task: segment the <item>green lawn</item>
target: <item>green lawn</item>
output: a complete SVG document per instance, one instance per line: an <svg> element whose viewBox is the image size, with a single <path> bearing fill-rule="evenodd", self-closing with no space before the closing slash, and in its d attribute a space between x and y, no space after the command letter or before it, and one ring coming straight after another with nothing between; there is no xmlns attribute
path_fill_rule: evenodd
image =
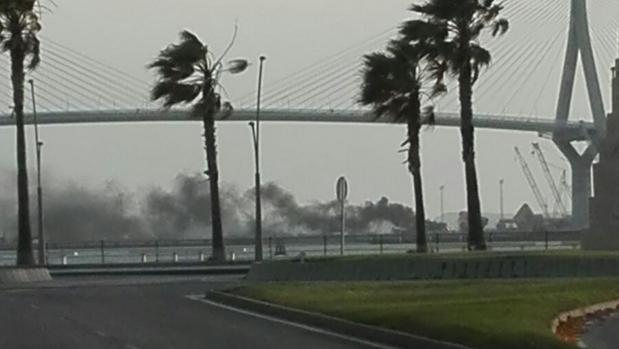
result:
<svg viewBox="0 0 619 349"><path fill-rule="evenodd" d="M362 323L390 328L425 336L459 343L480 349L533 349L576 348L556 340L550 330L550 322L560 312L605 301L619 299L619 279L561 279L557 280L541 279L537 280L488 280L376 283L340 283L286 284L276 283L249 285L230 291L240 295L305 310L317 312Z"/></svg>

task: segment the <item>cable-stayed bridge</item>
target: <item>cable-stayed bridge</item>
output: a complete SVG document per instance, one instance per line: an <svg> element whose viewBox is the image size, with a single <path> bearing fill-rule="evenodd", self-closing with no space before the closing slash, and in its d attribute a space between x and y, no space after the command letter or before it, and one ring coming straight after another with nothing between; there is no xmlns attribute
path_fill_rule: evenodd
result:
<svg viewBox="0 0 619 349"><path fill-rule="evenodd" d="M158 122L202 122L188 111L180 110L119 110L110 110L48 112L38 113L38 123L42 125L59 124ZM334 110L268 109L261 112L261 121L272 122L311 122L334 123L391 123L391 120L377 119L372 112L361 110ZM530 132L535 132L541 135L551 135L555 128L555 121L548 119L539 119L535 118L527 119L520 117L508 117L497 115L476 115L474 122L476 127L481 128ZM584 141L596 136L596 130L594 124L590 122L568 122L563 127L570 138L579 141ZM235 111L228 117L219 116L219 121L248 121L255 120L256 114L255 109L240 109ZM434 125L439 126L456 127L460 125L459 113L437 113ZM9 126L14 125L13 118L3 116L0 120L0 126ZM25 120L28 125L34 122L32 114L27 114Z"/></svg>
<svg viewBox="0 0 619 349"><path fill-rule="evenodd" d="M541 2L523 0L506 3L505 16L510 19L512 28L505 37L496 39L484 38L495 59L475 86L475 121L476 127L531 132L551 136L573 167L573 222L578 226L586 225L588 213L588 198L591 192L590 166L597 152L596 145L604 135L605 106L610 99L605 82L610 80L609 69L617 53L616 31L619 27L619 0L598 0L589 4L584 0L549 0ZM44 36L42 66L30 75L36 80L39 120L43 124L179 121L198 121L183 110L163 111L148 101L150 84L89 57ZM266 82L262 116L265 121L346 122L359 123L388 122L375 119L372 114L357 103L363 54L382 48L396 30L391 28L369 39L346 48L337 53L281 79ZM438 126L459 126L457 86L453 82L446 97L424 102L435 106ZM236 109L226 120L237 121L254 119L255 97L254 91L234 92L230 97ZM7 105L6 114L0 117L0 126L13 125L8 110L12 103L8 63L0 67L0 105ZM581 154L571 144L576 141L587 143L587 150ZM584 80L576 72L579 56L585 73Z"/></svg>

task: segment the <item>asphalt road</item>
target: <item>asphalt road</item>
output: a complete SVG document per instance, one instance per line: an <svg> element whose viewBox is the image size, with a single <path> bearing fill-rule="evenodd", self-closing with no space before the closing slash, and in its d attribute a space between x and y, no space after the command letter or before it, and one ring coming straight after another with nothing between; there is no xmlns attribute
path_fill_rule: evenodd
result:
<svg viewBox="0 0 619 349"><path fill-rule="evenodd" d="M228 277L216 277L196 279L154 278L129 278L121 279L109 277L86 280L66 279L44 288L16 290L0 290L0 348L6 349L37 348L143 349L240 348L270 348L322 348L377 348L377 346L260 318L189 299L187 295L204 293L205 289L219 289L233 284L238 280Z"/></svg>
<svg viewBox="0 0 619 349"><path fill-rule="evenodd" d="M619 346L619 314L615 315L603 320L595 322L589 325L585 334L582 338L582 342L587 345L588 348L595 349L617 349Z"/></svg>

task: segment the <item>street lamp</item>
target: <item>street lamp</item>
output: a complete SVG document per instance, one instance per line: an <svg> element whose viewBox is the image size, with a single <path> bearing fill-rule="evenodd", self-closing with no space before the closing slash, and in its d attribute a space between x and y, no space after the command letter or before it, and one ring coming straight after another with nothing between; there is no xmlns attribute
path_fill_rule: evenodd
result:
<svg viewBox="0 0 619 349"><path fill-rule="evenodd" d="M37 180L37 199L38 207L37 211L38 229L38 257L39 265L44 266L46 263L45 238L43 226L43 211L42 194L41 171L41 152L43 145L39 138L38 123L36 107L35 88L33 79L29 80L31 88L31 92L33 116L35 134L36 150Z"/></svg>
<svg viewBox="0 0 619 349"><path fill-rule="evenodd" d="M500 217L502 221L504 218L504 194L503 189L504 183L504 179L500 179L499 181L499 185L500 203Z"/></svg>
<svg viewBox="0 0 619 349"><path fill-rule="evenodd" d="M263 260L262 229L261 195L260 161L260 123L261 101L263 74L264 63L267 57L261 55L259 70L257 95L256 114L256 121L248 123L251 127L254 146L255 158L255 177L256 205L255 220L256 224L255 229L255 262L259 262Z"/></svg>
<svg viewBox="0 0 619 349"><path fill-rule="evenodd" d="M442 185L439 187L440 195L440 210L441 214L440 217L441 223L445 223L444 210L444 191L445 187L446 186Z"/></svg>

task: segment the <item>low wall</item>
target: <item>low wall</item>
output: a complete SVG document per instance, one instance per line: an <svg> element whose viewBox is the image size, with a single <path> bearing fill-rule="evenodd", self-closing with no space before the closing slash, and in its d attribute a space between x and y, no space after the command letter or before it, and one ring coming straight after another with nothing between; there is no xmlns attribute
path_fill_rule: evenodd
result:
<svg viewBox="0 0 619 349"><path fill-rule="evenodd" d="M487 279L508 278L613 277L619 276L619 256L611 257L532 255L488 255L457 257L442 257L429 255L397 258L374 258L319 260L307 260L303 263L288 261L265 262L253 265L247 277L248 281L368 281L454 279L472 279L483 278Z"/></svg>
<svg viewBox="0 0 619 349"><path fill-rule="evenodd" d="M31 283L38 282L51 281L52 279L49 272L47 268L26 268L10 267L8 268L0 268L0 285L5 284Z"/></svg>

